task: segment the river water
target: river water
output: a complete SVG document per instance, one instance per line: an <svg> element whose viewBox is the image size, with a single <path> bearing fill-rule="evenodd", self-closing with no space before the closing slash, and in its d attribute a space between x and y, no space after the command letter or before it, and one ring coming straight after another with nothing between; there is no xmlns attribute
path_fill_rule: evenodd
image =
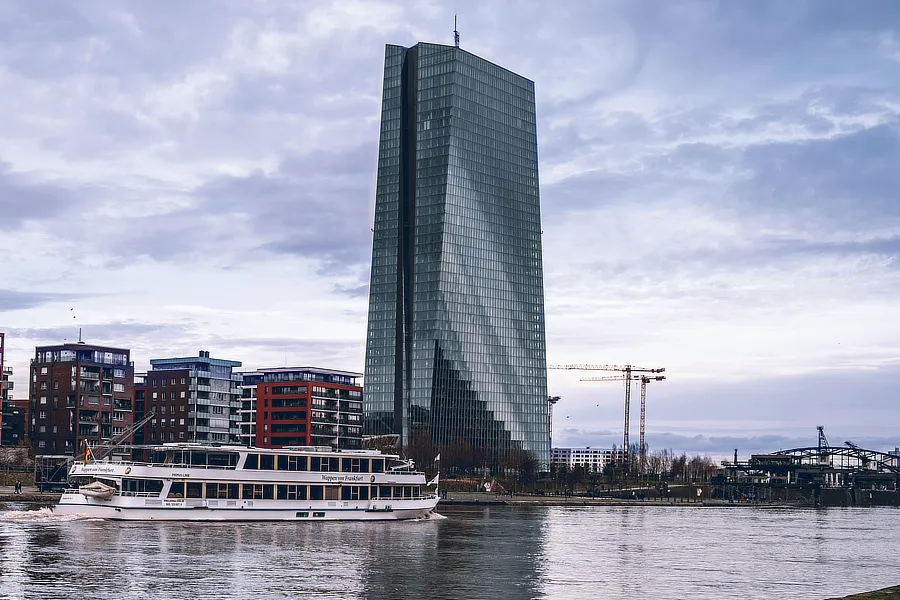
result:
<svg viewBox="0 0 900 600"><path fill-rule="evenodd" d="M900 510L891 508L802 510L779 509L662 507L441 507L442 518L400 523L122 523L54 516L47 509L0 504L0 598L91 598L213 598L532 599L792 599L825 598L900 584Z"/></svg>

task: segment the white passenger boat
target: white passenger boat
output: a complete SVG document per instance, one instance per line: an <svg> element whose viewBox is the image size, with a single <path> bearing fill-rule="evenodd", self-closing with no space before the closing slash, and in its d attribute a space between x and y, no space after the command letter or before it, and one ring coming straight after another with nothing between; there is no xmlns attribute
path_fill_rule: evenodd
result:
<svg viewBox="0 0 900 600"><path fill-rule="evenodd" d="M438 493L427 493L424 474L415 470L411 462L373 450L334 450L323 447L301 447L270 449L192 444L166 444L152 448L151 462L87 461L73 465L69 475L70 485L52 511L63 514L80 514L116 520L155 520L256 521L289 520L310 521L333 520L400 520L426 517L433 512L438 502Z"/></svg>

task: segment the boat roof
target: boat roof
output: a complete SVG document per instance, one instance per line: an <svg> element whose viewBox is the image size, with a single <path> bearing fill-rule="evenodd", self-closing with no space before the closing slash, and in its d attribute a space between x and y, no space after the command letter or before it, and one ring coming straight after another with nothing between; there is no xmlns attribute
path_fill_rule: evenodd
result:
<svg viewBox="0 0 900 600"><path fill-rule="evenodd" d="M333 449L328 446L288 446L280 449L251 447L236 445L212 445L192 442L176 443L146 446L158 451L185 450L231 452L250 452L264 454L337 454L357 456L394 458L399 455L385 454L378 450L366 449Z"/></svg>

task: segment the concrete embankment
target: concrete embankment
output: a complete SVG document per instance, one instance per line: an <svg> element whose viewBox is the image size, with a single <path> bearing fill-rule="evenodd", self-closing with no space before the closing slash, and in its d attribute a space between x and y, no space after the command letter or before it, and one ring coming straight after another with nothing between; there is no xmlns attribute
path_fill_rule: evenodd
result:
<svg viewBox="0 0 900 600"><path fill-rule="evenodd" d="M27 485L22 487L22 493L16 495L14 486L0 486L0 502L16 502L39 503L55 503L59 501L62 494L40 493L36 487Z"/></svg>
<svg viewBox="0 0 900 600"><path fill-rule="evenodd" d="M571 507L588 506L639 506L656 507L673 506L696 507L756 507L793 506L789 504L766 504L730 503L725 501L711 500L664 499L642 500L619 499L615 498L595 498L575 496L498 496L480 493L469 493L451 492L446 499L442 499L439 506L567 506Z"/></svg>
<svg viewBox="0 0 900 600"><path fill-rule="evenodd" d="M828 600L900 600L900 586L896 586L875 591L852 595L841 598L833 598Z"/></svg>

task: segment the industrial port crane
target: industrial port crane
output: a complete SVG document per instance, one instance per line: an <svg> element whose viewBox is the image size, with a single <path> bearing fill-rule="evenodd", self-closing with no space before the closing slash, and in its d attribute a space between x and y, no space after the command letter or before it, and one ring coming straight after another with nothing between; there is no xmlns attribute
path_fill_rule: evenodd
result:
<svg viewBox="0 0 900 600"><path fill-rule="evenodd" d="M625 464L629 464L628 457L630 449L630 417L631 381L638 380L642 381L641 396L641 417L640 450L642 461L645 454L646 447L644 438L645 432L646 398L646 384L650 381L659 381L664 380L665 376L655 374L664 373L666 368L648 368L629 365L565 364L567 365L548 365L548 369L567 370L576 370L587 371L592 370L621 372L623 375L606 378L583 378L582 381L601 381L620 380L625 382L624 430L623 437L623 457ZM653 376L641 375L635 373L647 373L654 374Z"/></svg>

